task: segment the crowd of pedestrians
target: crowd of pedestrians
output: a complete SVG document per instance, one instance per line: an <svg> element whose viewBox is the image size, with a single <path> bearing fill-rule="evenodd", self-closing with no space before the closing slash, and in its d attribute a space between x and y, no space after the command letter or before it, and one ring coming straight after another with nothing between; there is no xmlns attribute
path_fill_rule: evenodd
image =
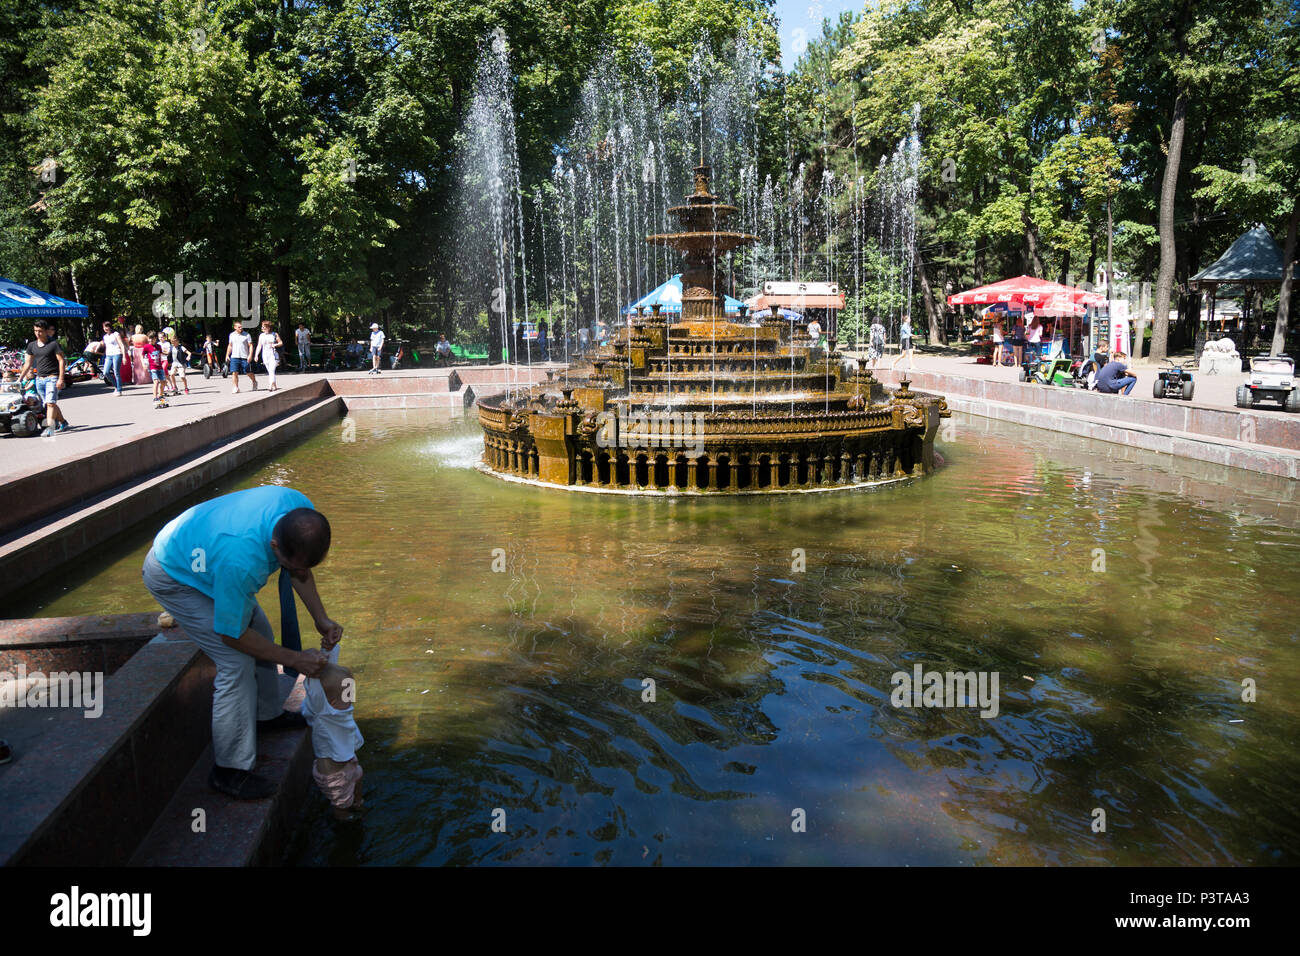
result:
<svg viewBox="0 0 1300 956"><path fill-rule="evenodd" d="M278 372L288 364L286 343L269 319L262 321L254 334L245 329L243 321L233 320L230 333L204 336L201 344L191 351L172 326L147 331L141 324L129 325L122 318L101 323L99 337L89 343L82 358L73 363L64 352L51 323L45 319L33 320L31 341L24 347L21 369L16 358L4 375L7 384L39 397L47 423L41 434L47 437L73 428L63 413L62 393L79 378L68 374L84 364L89 374L99 374L116 399L129 387L149 385L155 410L169 408L169 399L190 394L189 375L192 366L206 378L230 376L232 394L258 390L258 366L264 369L267 390L278 391ZM376 322L370 326L369 374L380 374L385 357L386 335ZM300 322L294 335L298 355L297 370L305 373L313 367L311 331ZM337 347L328 351L321 364L326 372L362 368L365 345L355 342L353 361L339 361ZM447 365L453 360L451 343L441 334L433 350L437 365ZM393 370L408 360L407 347L400 341L388 357Z"/></svg>

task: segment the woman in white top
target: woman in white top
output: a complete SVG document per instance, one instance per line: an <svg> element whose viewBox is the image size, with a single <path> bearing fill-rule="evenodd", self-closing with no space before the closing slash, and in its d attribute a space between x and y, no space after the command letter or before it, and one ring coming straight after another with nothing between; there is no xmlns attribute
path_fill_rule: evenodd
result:
<svg viewBox="0 0 1300 956"><path fill-rule="evenodd" d="M115 396L120 397L122 393L121 378L121 371L126 351L126 345L120 333L116 330L111 322L105 321L103 325L103 345L105 358L103 372L104 382L112 384L115 390Z"/></svg>
<svg viewBox="0 0 1300 956"><path fill-rule="evenodd" d="M997 367L1001 367L1004 360L1004 336L1000 320L995 320L993 326L992 334L993 350L993 364Z"/></svg>
<svg viewBox="0 0 1300 956"><path fill-rule="evenodd" d="M276 374L278 359L276 349L282 346L282 342L278 333L272 330L270 320L264 320L254 355L254 361L258 360L259 356L266 368L270 382L269 390L274 391L278 389Z"/></svg>
<svg viewBox="0 0 1300 956"><path fill-rule="evenodd" d="M1029 352L1031 360L1037 361L1041 356L1041 347L1043 327L1032 310L1027 310L1026 317L1028 321L1028 326L1026 330L1026 336L1027 342L1030 347Z"/></svg>

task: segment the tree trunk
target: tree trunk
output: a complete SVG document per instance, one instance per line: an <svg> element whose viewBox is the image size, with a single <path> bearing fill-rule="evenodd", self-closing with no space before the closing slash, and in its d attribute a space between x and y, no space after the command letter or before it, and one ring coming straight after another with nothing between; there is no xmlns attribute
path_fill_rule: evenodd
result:
<svg viewBox="0 0 1300 956"><path fill-rule="evenodd" d="M914 262L914 266L920 281L922 296L925 305L929 326L929 343L935 343L948 344L941 311L937 304L925 269L922 255L918 249Z"/></svg>
<svg viewBox="0 0 1300 956"><path fill-rule="evenodd" d="M1176 268L1176 249L1174 231L1175 198L1189 102L1187 93L1180 89L1175 102L1169 141L1167 160L1162 183L1159 214L1160 260L1155 297L1151 358L1155 361L1163 361L1167 355L1169 305Z"/></svg>
<svg viewBox="0 0 1300 956"><path fill-rule="evenodd" d="M1089 290L1093 289L1093 284L1096 274L1097 248L1098 240L1095 232L1091 235L1089 256L1087 263L1086 270L1081 287Z"/></svg>
<svg viewBox="0 0 1300 956"><path fill-rule="evenodd" d="M1036 233L1028 213L1027 204L1022 213L1026 247L1026 259L1031 275L1038 279L1043 277L1044 267L1039 253Z"/></svg>
<svg viewBox="0 0 1300 956"><path fill-rule="evenodd" d="M1297 233L1300 226L1300 196L1293 201L1293 207L1288 223L1283 256L1284 263L1277 315L1270 354L1278 355L1284 352L1289 316L1289 307L1292 289L1297 242Z"/></svg>
<svg viewBox="0 0 1300 956"><path fill-rule="evenodd" d="M281 338L286 344L293 340L294 336L291 318L291 303L289 270L287 265L277 262L275 266L277 309L277 316ZM289 244L285 243L282 247L281 256L287 254Z"/></svg>
<svg viewBox="0 0 1300 956"><path fill-rule="evenodd" d="M1141 358L1145 340L1146 314L1149 303L1149 283L1144 282L1140 285L1137 313L1134 323L1134 335L1133 356L1135 360Z"/></svg>

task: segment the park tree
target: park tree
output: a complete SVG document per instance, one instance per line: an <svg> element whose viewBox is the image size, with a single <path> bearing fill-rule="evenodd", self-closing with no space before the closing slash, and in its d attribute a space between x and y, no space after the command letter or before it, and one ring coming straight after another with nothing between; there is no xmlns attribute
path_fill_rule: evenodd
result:
<svg viewBox="0 0 1300 956"><path fill-rule="evenodd" d="M1127 0L1117 7L1116 28L1125 57L1127 86L1142 115L1168 117L1168 122L1148 131L1156 136L1162 156L1158 197L1159 267L1155 293L1151 359L1163 360L1168 352L1169 311L1177 264L1176 212L1180 175L1189 117L1198 111L1212 113L1221 102L1222 92L1250 70L1255 52L1253 44L1263 10L1263 0Z"/></svg>
<svg viewBox="0 0 1300 956"><path fill-rule="evenodd" d="M1237 127L1246 118L1248 135L1234 138L1236 152L1196 167L1192 173L1201 180L1196 195L1213 203L1217 209L1231 210L1244 221L1270 224L1272 234L1283 233L1284 264L1271 349L1272 354L1283 352L1288 329L1300 216L1300 112L1296 105L1300 90L1300 10L1283 0L1273 0L1264 11L1257 43L1256 73L1244 100L1238 102Z"/></svg>

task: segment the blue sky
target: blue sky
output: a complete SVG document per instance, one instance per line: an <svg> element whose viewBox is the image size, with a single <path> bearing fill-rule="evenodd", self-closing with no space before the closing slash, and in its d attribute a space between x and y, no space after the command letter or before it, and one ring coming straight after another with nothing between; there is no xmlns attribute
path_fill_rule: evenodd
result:
<svg viewBox="0 0 1300 956"><path fill-rule="evenodd" d="M860 11L865 5L865 0L776 0L774 10L780 21L779 33L782 55L782 64L788 72L799 57L794 47L801 35L804 41L820 36L822 19L837 18L840 12L847 10Z"/></svg>

